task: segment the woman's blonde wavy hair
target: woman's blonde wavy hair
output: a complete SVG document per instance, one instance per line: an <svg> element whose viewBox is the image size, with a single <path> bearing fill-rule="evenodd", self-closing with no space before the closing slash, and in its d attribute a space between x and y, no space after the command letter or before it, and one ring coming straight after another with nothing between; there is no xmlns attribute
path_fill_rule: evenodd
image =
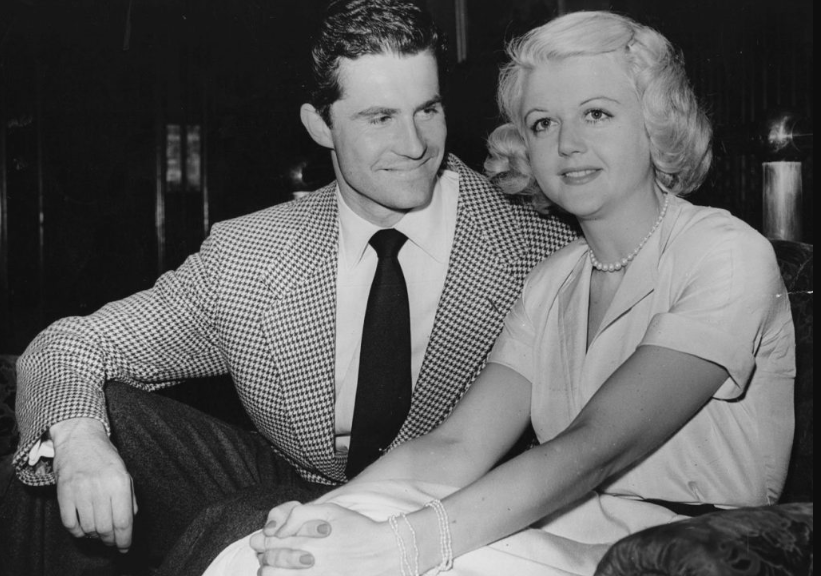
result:
<svg viewBox="0 0 821 576"><path fill-rule="evenodd" d="M525 78L529 72L545 61L562 59L574 56L620 53L624 55L641 104L649 140L656 181L665 190L679 196L697 189L707 175L712 159L711 144L712 130L707 116L700 107L684 71L683 59L666 38L653 29L620 15L605 11L580 11L559 17L510 42L506 49L511 61L501 69L497 99L504 123L493 131L488 140L489 157L484 164L486 172L506 193L532 196L535 205L544 212L550 204L533 177L524 139L526 127L520 110Z"/></svg>

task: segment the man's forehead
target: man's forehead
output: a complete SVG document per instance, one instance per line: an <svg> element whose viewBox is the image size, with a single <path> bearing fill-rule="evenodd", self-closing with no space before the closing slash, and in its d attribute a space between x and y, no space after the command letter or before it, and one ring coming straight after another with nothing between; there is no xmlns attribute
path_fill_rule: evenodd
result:
<svg viewBox="0 0 821 576"><path fill-rule="evenodd" d="M436 76L437 91L439 82L436 56L433 51L428 49L419 52L404 54L391 51L363 55L353 59L344 57L340 58L337 70L337 77L340 90L339 100L345 99L355 88L350 81L352 75L357 76L357 81L361 80L363 76L370 76L386 66L390 66L397 61L413 59L419 56L426 56L431 70ZM413 82L410 78L406 82Z"/></svg>

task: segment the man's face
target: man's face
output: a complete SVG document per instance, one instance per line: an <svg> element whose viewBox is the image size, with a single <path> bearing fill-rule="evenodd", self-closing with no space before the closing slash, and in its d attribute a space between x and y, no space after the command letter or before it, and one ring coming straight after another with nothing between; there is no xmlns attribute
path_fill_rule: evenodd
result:
<svg viewBox="0 0 821 576"><path fill-rule="evenodd" d="M342 97L332 105L330 134L333 162L340 190L347 204L360 216L380 226L392 226L408 211L427 205L430 201L445 148L446 124L439 89L436 60L429 51L410 56L402 56L391 54L367 55L354 60L342 59L338 71Z"/></svg>

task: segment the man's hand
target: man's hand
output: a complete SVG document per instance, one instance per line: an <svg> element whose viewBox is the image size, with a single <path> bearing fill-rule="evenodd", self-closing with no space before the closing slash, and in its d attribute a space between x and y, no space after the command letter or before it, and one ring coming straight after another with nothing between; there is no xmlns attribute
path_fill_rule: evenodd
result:
<svg viewBox="0 0 821 576"><path fill-rule="evenodd" d="M50 434L54 444L54 469L57 480L57 495L63 524L73 536L98 538L108 545L116 545L121 552L127 552L131 545L133 516L138 512L131 479L119 454L108 438L102 423L92 418L75 418L58 423L51 427Z"/></svg>

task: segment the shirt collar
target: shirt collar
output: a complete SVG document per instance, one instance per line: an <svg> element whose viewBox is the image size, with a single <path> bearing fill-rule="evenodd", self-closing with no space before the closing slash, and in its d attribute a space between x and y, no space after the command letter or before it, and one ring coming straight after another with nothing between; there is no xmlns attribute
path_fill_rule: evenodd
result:
<svg viewBox="0 0 821 576"><path fill-rule="evenodd" d="M393 227L404 234L413 243L437 262L446 263L455 230L456 208L458 197L458 173L446 169L439 176L435 185L431 201L427 206L412 211L403 216ZM337 184L336 193L338 208L340 247L340 261L344 262L348 269L355 267L362 259L371 236L381 228L356 214L345 202Z"/></svg>

